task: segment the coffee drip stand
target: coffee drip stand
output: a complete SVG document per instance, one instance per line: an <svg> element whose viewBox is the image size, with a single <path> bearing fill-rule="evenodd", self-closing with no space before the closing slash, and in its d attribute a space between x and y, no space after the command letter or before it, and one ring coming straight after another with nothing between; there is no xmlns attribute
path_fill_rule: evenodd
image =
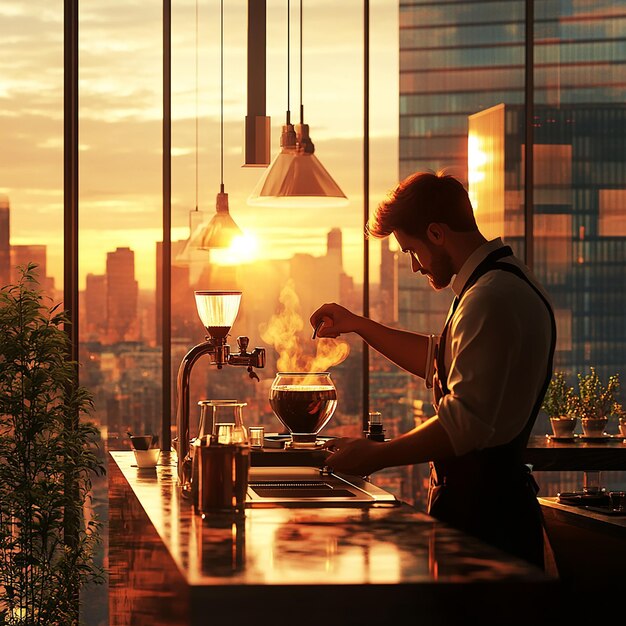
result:
<svg viewBox="0 0 626 626"><path fill-rule="evenodd" d="M190 378L193 367L200 357L206 355L210 357L210 363L220 369L225 365L246 367L250 378L260 380L253 368L264 368L266 359L265 349L258 347L248 353L249 338L244 336L237 337L239 352L231 353L230 346L226 343L228 335L238 313L242 291L195 291L196 306L200 318L208 334L205 341L195 346L184 356L179 367L177 379L177 437L174 442L178 458L178 480L184 495L191 495L192 460L190 449L189 425L190 421Z"/></svg>

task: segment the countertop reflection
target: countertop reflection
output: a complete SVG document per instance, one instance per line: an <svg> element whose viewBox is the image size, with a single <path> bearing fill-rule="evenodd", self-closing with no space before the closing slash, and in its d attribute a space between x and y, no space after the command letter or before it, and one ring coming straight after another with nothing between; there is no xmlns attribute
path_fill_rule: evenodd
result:
<svg viewBox="0 0 626 626"><path fill-rule="evenodd" d="M151 613L150 624L193 623L182 617L185 604L192 606L194 597L208 594L213 598L236 589L270 599L274 588L285 603L285 586L302 590L296 593L323 592L325 600L354 593L361 603L376 589L395 594L394 605L398 608L423 596L423 602L435 602L441 591L464 587L478 600L477 587L500 586L495 601L509 604L511 591L527 594L530 588L540 595L551 592L554 581L538 569L458 532L407 505L389 508L293 508L249 508L242 517L214 516L202 519L179 493L174 455L163 455L156 470L137 469L132 452L110 452L109 474L110 490L110 614L122 625L129 606L150 613L142 599L149 596L152 604L178 608L166 619L163 613ZM288 592L289 601L296 602L293 590ZM368 614L361 611L361 622Z"/></svg>
<svg viewBox="0 0 626 626"><path fill-rule="evenodd" d="M332 583L351 584L473 580L536 579L542 575L537 570L439 523L428 516L407 506L396 508L287 508L247 509L244 517L214 516L204 519L194 513L191 504L180 496L177 486L175 459L162 458L155 470L137 469L131 452L110 452L113 460L182 573L191 585L230 583L248 584L295 583L299 584Z"/></svg>

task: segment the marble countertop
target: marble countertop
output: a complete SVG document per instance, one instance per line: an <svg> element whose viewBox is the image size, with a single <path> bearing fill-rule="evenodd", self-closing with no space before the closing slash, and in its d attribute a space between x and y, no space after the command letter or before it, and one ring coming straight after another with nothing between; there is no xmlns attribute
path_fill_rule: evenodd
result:
<svg viewBox="0 0 626 626"><path fill-rule="evenodd" d="M539 584L552 580L538 569L461 533L406 505L390 508L283 508L246 509L245 515L238 518L216 516L205 519L194 513L191 504L181 496L177 484L175 459L163 454L156 469L145 470L135 467L132 451L112 451L110 455L110 480L119 484L126 490L124 498L135 498L189 586L328 585L460 584L484 582Z"/></svg>

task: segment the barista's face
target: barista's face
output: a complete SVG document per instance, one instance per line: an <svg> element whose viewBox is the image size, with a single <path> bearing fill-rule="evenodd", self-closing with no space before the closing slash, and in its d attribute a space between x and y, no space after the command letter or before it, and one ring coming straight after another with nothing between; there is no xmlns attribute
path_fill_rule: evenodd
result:
<svg viewBox="0 0 626 626"><path fill-rule="evenodd" d="M419 273L428 277L431 287L436 290L443 289L449 285L454 274L451 258L444 245L444 233L439 224L429 224L426 239L410 236L402 231L398 230L393 233L403 253L410 254L411 269L415 273Z"/></svg>

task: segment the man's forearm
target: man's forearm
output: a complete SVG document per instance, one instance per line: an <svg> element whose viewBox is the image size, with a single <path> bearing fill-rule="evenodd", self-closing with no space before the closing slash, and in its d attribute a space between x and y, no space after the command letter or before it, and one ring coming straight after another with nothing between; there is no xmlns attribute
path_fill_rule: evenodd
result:
<svg viewBox="0 0 626 626"><path fill-rule="evenodd" d="M378 468L423 463L433 460L449 458L455 454L450 438L439 421L438 417L434 416L416 428L400 436L387 441L376 450L376 464Z"/></svg>
<svg viewBox="0 0 626 626"><path fill-rule="evenodd" d="M409 372L423 378L425 377L426 360L429 340L429 336L397 329L386 326L367 318L361 318L355 330L372 348L400 367Z"/></svg>

